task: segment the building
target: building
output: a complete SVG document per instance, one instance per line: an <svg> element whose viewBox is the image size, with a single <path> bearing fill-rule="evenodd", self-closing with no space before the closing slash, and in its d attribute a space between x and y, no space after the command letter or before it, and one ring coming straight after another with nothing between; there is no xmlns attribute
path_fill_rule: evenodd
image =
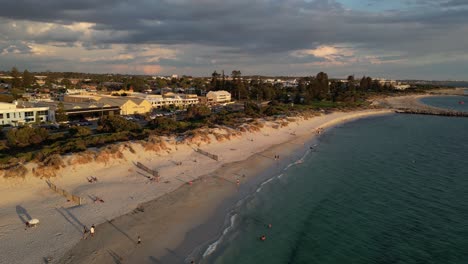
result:
<svg viewBox="0 0 468 264"><path fill-rule="evenodd" d="M38 101L34 102L23 102L22 104L28 105L30 107L49 107L49 116L54 116L55 121L55 113L58 109L60 103L63 107L65 115L67 115L69 120L73 120L90 119L98 118L104 116L111 116L120 114L120 108L117 106L115 106L100 104L94 101L92 102L61 102L53 101L49 102L42 101Z"/></svg>
<svg viewBox="0 0 468 264"><path fill-rule="evenodd" d="M114 106L118 106L120 109L120 114L125 115L144 114L152 112L152 105L148 100L137 98L119 97L111 96L108 97L100 97L97 102L103 105Z"/></svg>
<svg viewBox="0 0 468 264"><path fill-rule="evenodd" d="M100 97L95 95L65 95L63 96L63 100L64 102L73 103L86 103L98 101Z"/></svg>
<svg viewBox="0 0 468 264"><path fill-rule="evenodd" d="M155 95L141 94L135 93L134 96L146 100L151 104L153 108L158 108L156 109L167 107L185 108L194 105L198 104L199 102L197 95L193 94L176 94L171 92L163 95Z"/></svg>
<svg viewBox="0 0 468 264"><path fill-rule="evenodd" d="M218 91L211 91L206 94L207 100L209 104L220 104L227 103L231 101L231 95L229 92L222 90Z"/></svg>
<svg viewBox="0 0 468 264"><path fill-rule="evenodd" d="M55 121L54 115L49 112L49 107L27 107L23 105L18 105L18 103L0 103L0 125L10 125L15 126L27 124L27 123Z"/></svg>
<svg viewBox="0 0 468 264"><path fill-rule="evenodd" d="M395 86L394 84L394 88L398 90L405 90L411 88L411 85L407 84L405 84L398 82Z"/></svg>

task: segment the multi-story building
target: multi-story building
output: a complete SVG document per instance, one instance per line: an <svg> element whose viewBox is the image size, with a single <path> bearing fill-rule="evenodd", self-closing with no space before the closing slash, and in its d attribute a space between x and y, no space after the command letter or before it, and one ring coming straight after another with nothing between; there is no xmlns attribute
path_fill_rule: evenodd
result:
<svg viewBox="0 0 468 264"><path fill-rule="evenodd" d="M49 111L49 107L28 107L20 105L16 103L0 103L0 125L12 125L14 126L27 124L27 123L55 121L54 115Z"/></svg>
<svg viewBox="0 0 468 264"><path fill-rule="evenodd" d="M218 91L211 91L207 93L206 97L209 104L220 104L227 103L231 101L231 95L229 92L222 90Z"/></svg>
<svg viewBox="0 0 468 264"><path fill-rule="evenodd" d="M136 94L135 92L134 96L144 99L150 102L153 108L174 107L181 108L185 108L189 106L198 104L199 102L197 95L193 94L181 94L167 93L163 95L158 95Z"/></svg>

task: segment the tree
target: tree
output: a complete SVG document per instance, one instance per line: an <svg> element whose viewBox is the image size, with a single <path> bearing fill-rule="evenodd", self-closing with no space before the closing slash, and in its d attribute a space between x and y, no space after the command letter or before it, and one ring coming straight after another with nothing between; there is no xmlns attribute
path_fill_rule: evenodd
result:
<svg viewBox="0 0 468 264"><path fill-rule="evenodd" d="M368 91L368 90L372 89L372 83L373 81L371 77L369 77L363 76L363 77L360 82L360 90L364 91Z"/></svg>
<svg viewBox="0 0 468 264"><path fill-rule="evenodd" d="M234 81L236 81L240 80L241 76L241 71L239 70L233 70L231 74L232 77Z"/></svg>
<svg viewBox="0 0 468 264"><path fill-rule="evenodd" d="M34 77L28 70L24 70L23 75L22 81L23 87L27 88L31 87L34 83Z"/></svg>
<svg viewBox="0 0 468 264"><path fill-rule="evenodd" d="M328 76L326 73L322 72L321 72L317 74L316 79L315 77L318 87L318 92L316 97L314 98L320 100L326 99L330 92Z"/></svg>
<svg viewBox="0 0 468 264"><path fill-rule="evenodd" d="M348 76L347 81L348 81L347 86L347 90L353 93L357 92L356 91L356 88L354 76L353 75L349 75L351 76Z"/></svg>
<svg viewBox="0 0 468 264"><path fill-rule="evenodd" d="M212 74L211 82L211 86L210 89L213 90L218 90L219 86L219 81L218 79L221 75L220 74L216 72L216 69Z"/></svg>
<svg viewBox="0 0 468 264"><path fill-rule="evenodd" d="M63 79L62 79L60 84L66 87L67 88L71 88L72 84L70 80L65 78Z"/></svg>
<svg viewBox="0 0 468 264"><path fill-rule="evenodd" d="M68 121L68 117L65 112L64 104L61 101L57 106L56 112L55 114L55 118L57 122L63 122Z"/></svg>
<svg viewBox="0 0 468 264"><path fill-rule="evenodd" d="M21 87L21 83L20 74L17 68L15 67L14 66L11 70L11 73L10 73L13 78L12 83L12 88L19 88Z"/></svg>

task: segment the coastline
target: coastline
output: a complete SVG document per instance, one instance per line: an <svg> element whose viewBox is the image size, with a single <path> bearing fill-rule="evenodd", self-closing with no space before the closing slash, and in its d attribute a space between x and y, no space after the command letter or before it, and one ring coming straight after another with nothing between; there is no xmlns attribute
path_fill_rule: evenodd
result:
<svg viewBox="0 0 468 264"><path fill-rule="evenodd" d="M211 143L203 141L195 144L210 152L222 155L219 163L193 152L194 145L168 143L158 152L149 152L133 144L136 153L126 151L123 158L68 166L53 180L55 184L85 197L84 205L76 207L50 191L44 181L35 177L11 180L2 179L0 190L4 199L0 203L0 234L11 243L0 245L0 252L5 258L0 263L35 263L39 260L43 261L50 255L53 259L51 263L114 263L122 258L139 260L142 255L150 252L153 259L145 258L146 262L166 258L170 249L187 248L197 244L186 240L186 234L196 233L196 229L209 221L218 211L218 219L222 218L217 227L209 227L214 231L201 238L205 241L214 240L223 228L225 214L218 210L228 198L238 193L235 173L246 174L246 179L241 178L240 194L249 185L248 181L261 178L254 176L269 168L274 161L273 157L277 151L284 158L314 136L313 131L319 127L325 128L347 121L368 116L391 113L391 110L363 110L350 112L340 112L303 119L291 120L287 126L281 128L277 122L265 122L264 127L221 142L212 139ZM166 183L150 184L131 163L141 161L160 171ZM23 231L22 214L41 219L40 228ZM82 226L96 224L97 233L94 240L80 241ZM93 204L88 196L95 194L105 198L104 204ZM89 184L84 179L90 175L99 175L99 183ZM138 249L135 242L139 234L144 242ZM143 204L144 213L134 209ZM183 161L183 166L176 166L174 161ZM251 166L259 170L246 171ZM191 180L194 185L187 185Z"/></svg>
<svg viewBox="0 0 468 264"><path fill-rule="evenodd" d="M310 142L315 140L315 134L312 130L309 134L301 135L282 143L274 145L263 151L254 153L244 160L225 164L212 173L201 176L191 185L184 184L174 191L155 200L143 204L144 212L126 214L96 227L102 235L94 241L81 241L58 263L112 263L119 261L126 263L189 263L193 259L199 259L206 247L212 242L216 241L226 228L226 222L233 221L229 213L238 201L256 190L261 183L277 174L309 150ZM377 111L353 112L347 115L333 119L321 124L320 128L329 128L344 122L372 116L392 113L391 111ZM137 245L135 241L139 234L144 243ZM187 257L195 248L198 252L193 256ZM281 158L278 162L272 158L278 154ZM238 187L235 179L240 179L241 183Z"/></svg>

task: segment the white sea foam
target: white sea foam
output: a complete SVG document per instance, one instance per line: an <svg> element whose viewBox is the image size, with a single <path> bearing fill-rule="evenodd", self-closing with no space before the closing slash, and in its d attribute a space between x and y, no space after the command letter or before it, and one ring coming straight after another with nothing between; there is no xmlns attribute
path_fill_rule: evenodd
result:
<svg viewBox="0 0 468 264"><path fill-rule="evenodd" d="M208 247L205 252L204 251L203 258L204 258L210 255L216 250L218 245L222 242L222 240L227 233L231 230L233 229L237 215L238 214L235 214L230 217L230 225L226 228L224 229L222 234L220 238L216 241L210 245Z"/></svg>
<svg viewBox="0 0 468 264"><path fill-rule="evenodd" d="M266 184L272 181L273 179L274 181L274 177L271 178L262 183L258 189L256 191L257 193L261 191L262 187Z"/></svg>

